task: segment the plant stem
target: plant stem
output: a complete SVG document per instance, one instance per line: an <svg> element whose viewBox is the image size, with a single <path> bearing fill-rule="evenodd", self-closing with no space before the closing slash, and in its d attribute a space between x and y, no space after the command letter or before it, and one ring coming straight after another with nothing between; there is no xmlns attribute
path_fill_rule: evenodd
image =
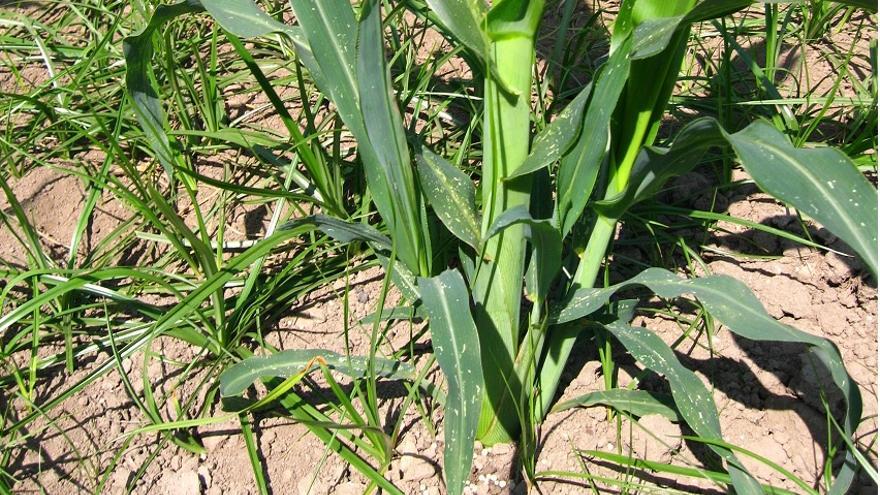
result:
<svg viewBox="0 0 880 495"><path fill-rule="evenodd" d="M541 409L540 413L542 417L547 414L551 406L558 387L559 381L578 334L582 331L584 325L573 322L552 329L548 344L545 360L541 367L541 373L539 379L540 399ZM617 220L599 215L597 219L573 280L569 294L580 288L587 287L593 287L609 245L615 231Z"/></svg>
<svg viewBox="0 0 880 495"><path fill-rule="evenodd" d="M543 0L522 0L518 2L509 1L490 12L488 23L490 38L488 62L495 70L486 70L483 137L484 149L482 184L483 208L482 229L483 235L501 214L511 208L530 205L531 178L523 177L509 181L503 180L524 162L529 150L530 122L530 99L533 67L535 59L535 34L543 7ZM520 332L520 313L526 242L523 227L517 224L488 240L473 283L473 294L477 304L476 321L480 334L485 383L483 404L477 438L487 445L511 441L519 428L519 408L522 386L515 372L515 359L518 353Z"/></svg>

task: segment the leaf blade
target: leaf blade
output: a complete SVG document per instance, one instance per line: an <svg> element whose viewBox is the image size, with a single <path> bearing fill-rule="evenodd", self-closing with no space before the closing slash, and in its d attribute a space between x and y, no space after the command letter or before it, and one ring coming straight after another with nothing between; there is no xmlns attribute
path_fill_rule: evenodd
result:
<svg viewBox="0 0 880 495"><path fill-rule="evenodd" d="M418 284L425 310L429 319L435 354L448 383L448 391L444 421L444 468L448 493L460 495L469 476L473 458L473 446L479 421L483 380L478 333L469 309L470 298L461 275L453 270L448 270L437 276L430 278L420 278Z"/></svg>
<svg viewBox="0 0 880 495"><path fill-rule="evenodd" d="M810 216L844 241L865 261L872 273L876 276L878 263L877 240L877 192L844 154L833 148L798 149L793 147L786 137L767 122L757 121L738 133L729 135L729 139L744 167L762 189Z"/></svg>
<svg viewBox="0 0 880 495"><path fill-rule="evenodd" d="M457 237L475 249L479 248L481 233L476 211L476 189L470 177L441 157L424 147L420 147L416 155L417 167L421 189L423 193L444 225Z"/></svg>

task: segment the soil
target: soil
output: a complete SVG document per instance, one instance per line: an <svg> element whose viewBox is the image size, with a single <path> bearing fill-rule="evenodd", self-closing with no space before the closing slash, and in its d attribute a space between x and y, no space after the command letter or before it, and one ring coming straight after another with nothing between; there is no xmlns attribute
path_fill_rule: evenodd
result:
<svg viewBox="0 0 880 495"><path fill-rule="evenodd" d="M134 493L193 494L248 494L257 492L240 424L233 419L195 428L206 453L193 455L151 434L138 435L129 443L124 435L146 425L142 412L128 398L121 375L126 374L138 394L143 393L144 375L156 394L189 395L204 372L191 373L186 383L176 383L182 367L197 358L197 350L179 341L160 337L149 349L123 361L120 369L92 383L58 407L51 423L36 424L24 444L11 453L20 492L74 493L95 491L107 467L116 462L104 486L106 493L122 493L148 458L156 456L134 487ZM751 288L774 318L833 341L840 349L849 372L860 386L866 410L857 437L866 446L877 432L877 290L861 265L832 234L808 222L811 234L831 250L816 251L740 225L719 223L712 232L681 232L702 251L709 272L735 277ZM721 329L708 344L705 336L678 346L679 358L712 388L726 440L761 454L813 485L822 474L828 431L815 370L801 346L753 344ZM591 408L552 413L540 429L537 470L584 472L623 480L635 476L584 454L588 450L629 453L641 458L678 464L701 465L707 454L701 446L682 440L682 426L657 416L609 421L605 409ZM343 321L342 282L323 288L296 302L267 330L267 341L280 348L321 348L361 355L368 349L370 329L358 321L377 309L383 273L373 268L352 277L348 323ZM265 477L276 494L355 494L365 492L369 482L300 424L274 417L257 417L254 426ZM381 390L381 410L388 424L401 423L395 457L385 475L407 494L444 494L441 471L443 447L442 408L427 409L425 418L413 407L403 408L405 389L393 384ZM36 167L21 179L9 181L12 188L54 259L63 259L84 197L82 183L65 172L63 163L56 168ZM699 189L711 190L712 178L695 172L675 182L667 200L718 211L803 235L794 212L747 184L715 197L693 193ZM468 493L527 493L514 445L476 446ZM579 342L559 397L563 401L603 387L601 369L591 340ZM89 238L100 239L126 218L126 208L105 194L89 227ZM80 362L72 375L61 370L39 386L37 403L85 376L108 356L102 355ZM689 492L723 493L717 486L694 479L677 479L650 472L643 475L650 483ZM652 259L650 248L623 242L638 235L624 225L619 235L620 279L628 276L626 259ZM642 312L633 323L655 330L669 343L682 336L679 322ZM534 487L548 494L586 493L589 484L547 477ZM234 217L241 237L260 235L266 211ZM760 480L794 490L798 487L766 466L745 459L745 463ZM0 226L0 258L15 263L24 262L7 226ZM403 346L419 326L397 325L389 332L389 348ZM619 384L626 385L641 368L620 353ZM861 476L852 493L876 493L877 487ZM223 418L218 403L212 403L208 416ZM343 348L342 331L350 326L349 348ZM442 375L434 368L427 377L440 384ZM178 414L169 406L162 416L173 419ZM398 296L392 291L385 306L393 306ZM0 205L6 213L11 205L4 199ZM668 265L685 266L679 259ZM642 300L647 307L658 301Z"/></svg>

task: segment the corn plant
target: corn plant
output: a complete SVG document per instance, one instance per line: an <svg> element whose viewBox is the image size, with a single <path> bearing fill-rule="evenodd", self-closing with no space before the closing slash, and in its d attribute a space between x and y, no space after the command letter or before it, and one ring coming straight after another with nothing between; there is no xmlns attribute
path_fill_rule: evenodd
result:
<svg viewBox="0 0 880 495"><path fill-rule="evenodd" d="M712 395L693 372L682 366L670 348L649 329L632 327L633 303L613 297L628 287L640 286L665 299L694 295L707 312L733 332L750 340L805 343L831 374L847 405L841 424L846 437L851 437L861 415L861 398L834 344L775 321L742 283L723 275L684 279L662 268L651 268L617 285L596 284L618 224L630 207L655 195L669 179L689 171L710 148L733 153L760 188L811 217L847 243L875 277L877 272L877 192L843 153L827 147L797 148L769 122L757 121L738 132L729 132L711 118L696 118L660 147L654 142L679 73L691 25L743 9L749 0L623 0L614 23L608 58L592 79L540 132L533 135L532 109L537 35L545 5L541 0L433 0L405 2L401 5L435 24L460 49L482 87L481 171L477 182L405 128L384 52L381 2L365 0L354 8L348 0L290 0L297 25L283 25L248 0L188 0L159 8L144 33L127 41L128 85L140 121L157 157L169 172L182 167L181 150L167 136L168 123L147 73L152 33L162 22L184 13L206 10L232 37L279 35L288 42L358 144L358 161L363 165L369 194L388 235L364 223L343 224L320 217L309 219L341 242L362 241L370 245L405 298L428 320L435 356L446 378L444 469L448 492L461 493L470 471L474 439L487 445L518 440L533 447L536 428L553 406L563 370L578 335L595 326L602 342L618 341L644 367L666 377L677 414L725 463L731 487L739 493L759 493L764 490L741 462L734 447L724 442ZM579 400L599 402L638 416L661 407L656 398L640 391L614 388L614 364L606 347L600 350L609 390ZM260 362L228 369L221 384L221 395L236 396L261 375L289 375L292 365L263 366ZM828 491L844 494L855 476L858 465L850 450ZM460 242L455 257L437 247L436 219ZM369 356L358 375L381 376L388 363ZM317 188L333 198L322 168L308 169ZM326 211L345 218L337 201ZM853 1L854 7L873 8L868 2ZM298 353L297 367L306 360Z"/></svg>

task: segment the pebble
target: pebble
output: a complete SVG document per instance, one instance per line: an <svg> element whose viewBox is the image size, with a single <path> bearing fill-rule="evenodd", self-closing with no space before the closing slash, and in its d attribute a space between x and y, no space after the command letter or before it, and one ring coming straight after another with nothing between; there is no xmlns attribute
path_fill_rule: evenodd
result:
<svg viewBox="0 0 880 495"><path fill-rule="evenodd" d="M412 455L404 455L400 462L400 468L404 480L417 481L425 480L434 476L436 472L434 466L426 460L420 457Z"/></svg>
<svg viewBox="0 0 880 495"><path fill-rule="evenodd" d="M203 485L206 487L210 487L212 482L212 478L209 470L206 466L202 466L198 468L197 473L201 480Z"/></svg>
<svg viewBox="0 0 880 495"><path fill-rule="evenodd" d="M182 471L167 479L164 492L169 495L191 495L201 493L201 482L198 475L195 471Z"/></svg>

